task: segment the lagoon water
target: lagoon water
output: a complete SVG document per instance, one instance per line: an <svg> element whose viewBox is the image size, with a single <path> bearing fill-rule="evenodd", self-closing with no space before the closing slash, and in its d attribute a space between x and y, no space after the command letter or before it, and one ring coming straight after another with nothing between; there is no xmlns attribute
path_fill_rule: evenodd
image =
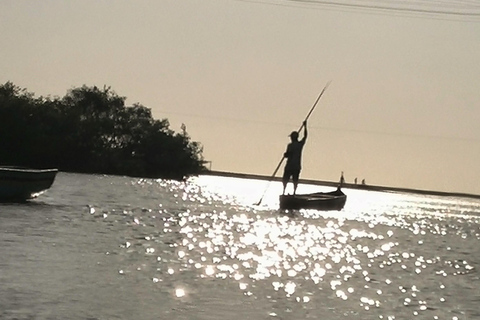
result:
<svg viewBox="0 0 480 320"><path fill-rule="evenodd" d="M210 176L195 177L184 183L170 181L124 177L60 173L51 189L35 200L21 204L0 204L0 319L310 319L476 319L480 319L480 200L429 196L400 193L387 193L345 189L349 199L341 212L321 212L310 210L283 212L277 210L280 183L262 181ZM301 185L298 192L330 190L325 187ZM254 205L267 189L261 206Z"/></svg>

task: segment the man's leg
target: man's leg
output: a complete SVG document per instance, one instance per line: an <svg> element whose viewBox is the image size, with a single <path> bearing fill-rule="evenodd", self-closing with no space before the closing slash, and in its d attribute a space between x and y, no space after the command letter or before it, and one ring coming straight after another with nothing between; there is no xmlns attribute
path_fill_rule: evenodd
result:
<svg viewBox="0 0 480 320"><path fill-rule="evenodd" d="M285 195L286 188L288 183L288 179L289 179L285 172L282 178L283 188L283 195Z"/></svg>
<svg viewBox="0 0 480 320"><path fill-rule="evenodd" d="M286 188L291 175L291 173L287 170L285 170L282 178L283 188L283 195L285 195Z"/></svg>
<svg viewBox="0 0 480 320"><path fill-rule="evenodd" d="M293 193L295 196L297 188L298 187L299 177L300 171L297 171L292 174L292 178L294 186L294 191Z"/></svg>

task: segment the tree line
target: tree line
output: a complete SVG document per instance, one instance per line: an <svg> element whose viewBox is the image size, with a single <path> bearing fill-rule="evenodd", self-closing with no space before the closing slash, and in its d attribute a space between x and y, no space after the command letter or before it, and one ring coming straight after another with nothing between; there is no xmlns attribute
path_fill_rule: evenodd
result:
<svg viewBox="0 0 480 320"><path fill-rule="evenodd" d="M150 109L138 103L129 106L125 105L126 98L118 95L109 87L84 86L70 89L64 97L36 97L25 89L8 82L0 86L0 165L11 165L38 168L56 167L63 171L86 173L97 173L173 179L179 180L199 173L205 170L201 144L191 140L184 124L178 134L171 130L167 119L157 120L153 118Z"/></svg>

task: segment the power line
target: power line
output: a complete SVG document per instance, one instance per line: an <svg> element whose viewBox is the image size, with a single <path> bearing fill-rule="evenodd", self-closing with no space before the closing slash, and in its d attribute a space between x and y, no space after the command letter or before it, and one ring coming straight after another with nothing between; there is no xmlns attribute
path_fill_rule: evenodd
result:
<svg viewBox="0 0 480 320"><path fill-rule="evenodd" d="M437 140L446 140L470 142L479 142L480 138L449 137L445 136L416 134L397 132L392 132L371 130L348 128L332 127L309 125L309 129L313 129L348 133L376 135L379 136L389 136L396 137L432 139ZM205 120L218 122L218 120L242 123L250 123L255 124L279 126L292 128L296 128L296 124L284 122L278 122L240 118L236 118L217 116L174 112L166 111L162 111L162 114L180 115L195 118L200 118Z"/></svg>
<svg viewBox="0 0 480 320"><path fill-rule="evenodd" d="M365 9L408 12L415 13L420 13L463 16L480 17L480 11L459 11L464 8L469 9L474 9L478 10L478 7L474 6L475 7L469 6L460 8L457 2L453 4L449 2L451 9L436 9L440 2L435 2L433 6L430 2L422 1L417 1L414 3L406 1L382 1L378 0L374 1L334 1L312 0L288 0L290 1L311 4L354 8ZM428 7L425 9L420 8L419 5L426 7ZM443 3L447 3L445 0Z"/></svg>
<svg viewBox="0 0 480 320"><path fill-rule="evenodd" d="M235 1L260 4L287 7L294 7L308 9L316 9L325 8L336 11L354 12L366 14L402 16L431 19L461 21L472 22L480 22L480 3L475 0L459 0L455 1L447 0L358 0L340 0L336 1L332 0L233 0Z"/></svg>

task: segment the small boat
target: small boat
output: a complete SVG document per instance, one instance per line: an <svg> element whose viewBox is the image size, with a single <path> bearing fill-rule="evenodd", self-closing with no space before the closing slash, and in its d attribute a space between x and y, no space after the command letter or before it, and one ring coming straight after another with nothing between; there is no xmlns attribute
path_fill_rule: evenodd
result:
<svg viewBox="0 0 480 320"><path fill-rule="evenodd" d="M345 205L347 196L343 193L340 187L334 191L330 192L322 192L307 194L285 195L280 195L280 209L291 210L305 209L328 210L341 210Z"/></svg>
<svg viewBox="0 0 480 320"><path fill-rule="evenodd" d="M58 172L58 169L34 169L14 167L0 167L0 201L6 202L11 201L23 201L37 197L39 195L51 187Z"/></svg>

